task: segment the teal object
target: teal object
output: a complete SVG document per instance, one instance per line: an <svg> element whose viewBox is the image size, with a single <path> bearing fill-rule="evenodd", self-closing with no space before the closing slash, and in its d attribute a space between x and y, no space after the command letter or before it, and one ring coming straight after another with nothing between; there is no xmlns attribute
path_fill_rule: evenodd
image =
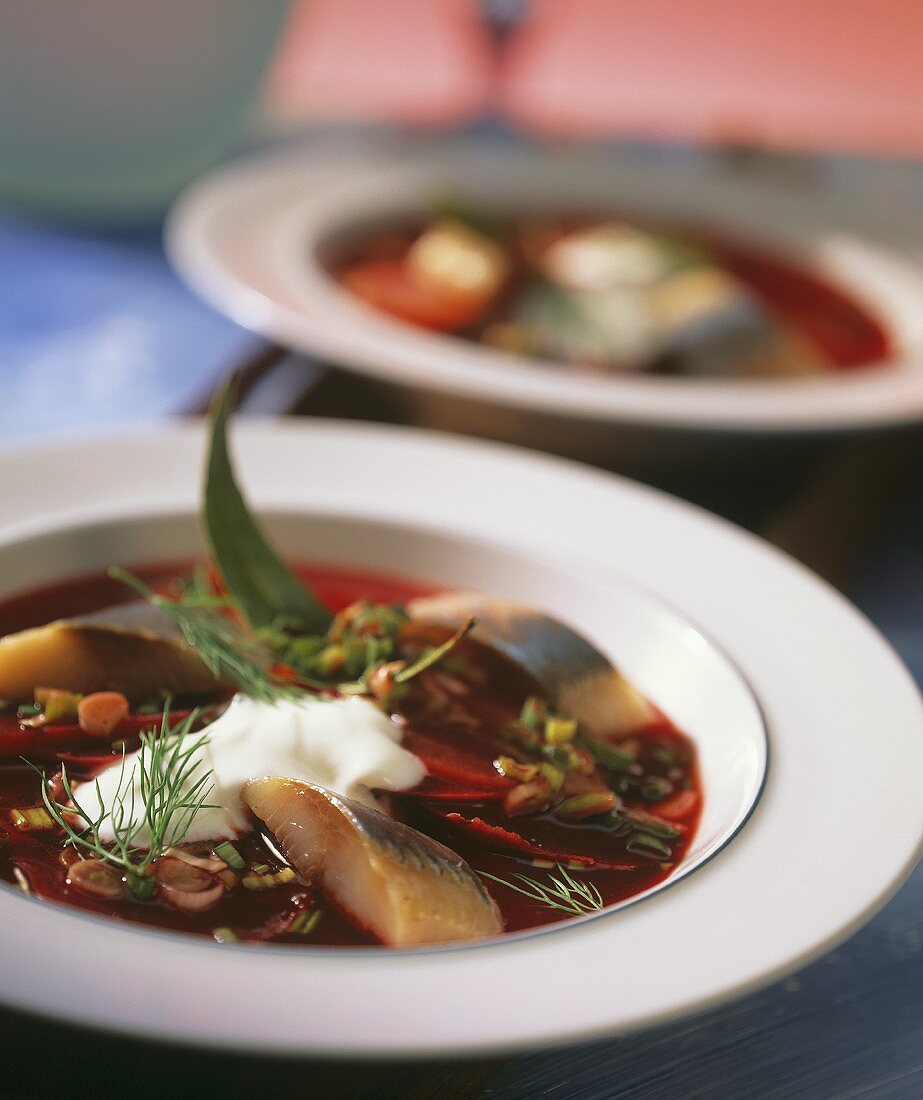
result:
<svg viewBox="0 0 923 1100"><path fill-rule="evenodd" d="M44 0L4 6L0 26L0 202L69 219L102 223L153 221L184 184L219 158L236 142L248 119L287 12L288 0L146 0L142 3L123 0Z"/></svg>

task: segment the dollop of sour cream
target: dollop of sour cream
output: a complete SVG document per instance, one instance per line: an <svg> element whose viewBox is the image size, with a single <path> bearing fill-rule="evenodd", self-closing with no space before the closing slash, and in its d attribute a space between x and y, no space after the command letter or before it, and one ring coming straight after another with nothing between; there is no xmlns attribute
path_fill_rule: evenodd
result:
<svg viewBox="0 0 923 1100"><path fill-rule="evenodd" d="M370 806L377 805L372 790L396 791L411 788L421 781L427 770L418 757L401 747L402 729L369 701L360 697L262 703L238 694L224 713L203 731L187 735L190 746L205 736L208 740L192 758L200 761L187 778L186 791L206 772L212 785L205 800L209 805L196 813L184 838L185 842L232 839L249 831L253 823L240 798L243 785L253 777L280 776L314 784ZM89 815L107 813L98 830L102 841L114 841L111 814L115 806L126 807L126 827L130 816L134 820L133 844L149 848L151 837L142 815L140 752L134 752L101 773L96 779L75 788L76 801Z"/></svg>

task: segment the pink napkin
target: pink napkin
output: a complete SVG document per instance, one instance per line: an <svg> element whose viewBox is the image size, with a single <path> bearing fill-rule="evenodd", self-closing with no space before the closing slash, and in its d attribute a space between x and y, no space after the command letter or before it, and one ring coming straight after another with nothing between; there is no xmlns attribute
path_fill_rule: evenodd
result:
<svg viewBox="0 0 923 1100"><path fill-rule="evenodd" d="M923 0L531 0L525 20L508 41L498 67L476 0L298 0L270 79L270 103L281 115L449 126L475 118L493 104L515 124L535 133L585 137L660 139L892 154L923 154Z"/></svg>
<svg viewBox="0 0 923 1100"><path fill-rule="evenodd" d="M920 0L538 0L532 0L530 18L511 40L504 62L499 100L503 112L528 130L565 135L655 138L903 154L923 153L923 4Z"/></svg>
<svg viewBox="0 0 923 1100"><path fill-rule="evenodd" d="M340 119L399 122L414 125L452 125L478 116L485 108L491 82L492 48L474 0L301 0L294 7L286 34L269 79L268 94L272 108L284 117L301 118L320 115Z"/></svg>

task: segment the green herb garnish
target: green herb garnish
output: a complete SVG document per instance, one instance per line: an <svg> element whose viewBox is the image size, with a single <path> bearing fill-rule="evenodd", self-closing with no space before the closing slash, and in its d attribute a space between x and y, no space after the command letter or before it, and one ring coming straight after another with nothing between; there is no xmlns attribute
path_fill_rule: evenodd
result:
<svg viewBox="0 0 923 1100"><path fill-rule="evenodd" d="M245 861L233 844L228 841L223 841L215 846L214 850L215 854L232 868L238 870L242 870L247 866Z"/></svg>
<svg viewBox="0 0 923 1100"><path fill-rule="evenodd" d="M126 758L123 752L120 776L112 806L105 808L98 780L94 786L99 812L91 812L77 800L66 767L62 767L61 781L66 803L58 802L46 775L35 767L42 780L42 798L48 814L66 835L66 844L113 866L123 873L131 892L141 899L151 896L155 884L149 873L151 864L169 848L182 842L198 812L207 808L217 808L206 802L212 787L212 772L203 766L199 754L208 741L208 734L193 739L187 738L201 712L197 709L172 727L165 712L159 729L142 732L140 752L130 771L126 774ZM135 845L135 838L145 827L150 837L150 846L145 849ZM114 837L112 843L102 841L100 833L108 817ZM141 805L137 807L133 783L137 774Z"/></svg>
<svg viewBox="0 0 923 1100"><path fill-rule="evenodd" d="M564 912L570 915L582 915L601 910L604 906L604 900L595 885L574 878L564 866L559 863L555 865L560 877L549 874L547 883L519 874L512 876L515 881L509 881L483 871L478 872L480 876L504 886L524 896L549 909Z"/></svg>
<svg viewBox="0 0 923 1100"><path fill-rule="evenodd" d="M227 446L227 423L232 404L232 385L228 384L214 406L211 419L211 439L204 492L203 523L213 556L228 589L253 627L257 629L281 622L295 630L308 633L320 633L327 629L333 616L310 594L268 544L256 523L237 485Z"/></svg>
<svg viewBox="0 0 923 1100"><path fill-rule="evenodd" d="M259 701L272 703L281 699L301 697L304 693L294 685L275 676L271 672L272 656L255 635L246 632L224 613L234 604L227 598L185 592L175 599L157 595L137 577L120 567L113 567L109 571L110 576L132 587L139 595L172 619L179 628L186 644L193 648L217 680L229 680L247 695Z"/></svg>
<svg viewBox="0 0 923 1100"><path fill-rule="evenodd" d="M625 845L626 850L633 854L645 856L651 858L671 859L674 853L665 842L652 835L639 831L635 831L626 838Z"/></svg>
<svg viewBox="0 0 923 1100"><path fill-rule="evenodd" d="M315 910L308 912L302 912L292 921L287 930L288 933L306 936L310 934L317 926L321 919L322 915L320 911Z"/></svg>
<svg viewBox="0 0 923 1100"><path fill-rule="evenodd" d="M405 683L442 660L476 625L476 618L471 618L443 643L427 650L416 661L395 673L394 681L399 684Z"/></svg>

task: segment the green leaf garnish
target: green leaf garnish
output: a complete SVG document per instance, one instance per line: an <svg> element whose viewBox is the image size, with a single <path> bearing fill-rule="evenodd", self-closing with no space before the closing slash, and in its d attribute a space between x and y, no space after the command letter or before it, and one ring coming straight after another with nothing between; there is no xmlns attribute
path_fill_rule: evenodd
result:
<svg viewBox="0 0 923 1100"><path fill-rule="evenodd" d="M98 812L91 811L77 800L66 767L62 767L61 780L66 802L57 802L48 777L33 765L41 778L41 794L47 812L66 835L66 843L115 867L123 873L132 892L142 898L150 895L154 884L149 875L149 866L169 848L183 842L198 811L213 807L207 801L212 785L212 772L201 763L200 754L208 740L207 732L196 738L187 737L201 712L197 709L171 727L168 712L164 712L160 730L152 729L141 734L141 748L130 772L126 775L126 758L123 752L119 781L112 807L104 807L98 780L95 787ZM144 826L150 835L150 848L141 848L135 844L135 838ZM99 834L108 817L114 836L114 842L104 842ZM138 807L132 785L137 773L140 801Z"/></svg>
<svg viewBox="0 0 923 1100"><path fill-rule="evenodd" d="M513 882L482 871L477 872L480 876L504 886L532 900L548 909L564 912L570 915L582 915L601 910L604 906L604 901L595 885L574 878L564 866L559 863L555 865L560 877L549 875L546 883L520 874L513 875Z"/></svg>
<svg viewBox="0 0 923 1100"><path fill-rule="evenodd" d="M227 446L227 423L232 404L232 387L230 383L225 387L213 409L211 420L211 437L204 492L203 523L213 556L228 589L253 627L258 629L282 622L296 630L308 633L323 633L329 626L332 616L306 589L267 543L255 521L237 485Z"/></svg>

